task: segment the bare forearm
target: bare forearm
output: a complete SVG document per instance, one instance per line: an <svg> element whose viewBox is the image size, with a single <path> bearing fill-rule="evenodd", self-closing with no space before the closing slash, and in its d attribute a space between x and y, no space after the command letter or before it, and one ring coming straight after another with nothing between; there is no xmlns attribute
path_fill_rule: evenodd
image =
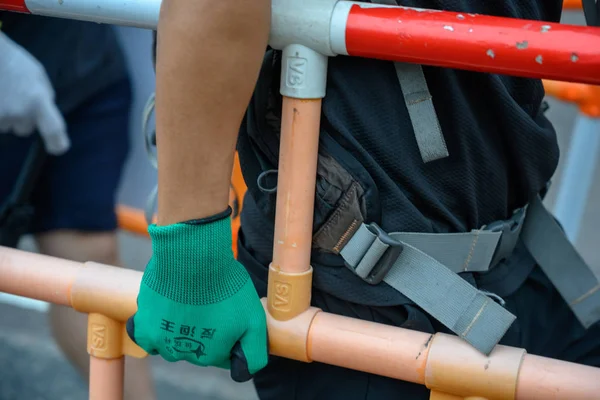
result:
<svg viewBox="0 0 600 400"><path fill-rule="evenodd" d="M267 42L270 22L270 0L222 0L218 1L196 0L163 0L158 30L157 57L156 119L157 133L159 197L158 224L164 225L186 220L205 217L223 211L227 206L235 143L242 118L254 88Z"/></svg>

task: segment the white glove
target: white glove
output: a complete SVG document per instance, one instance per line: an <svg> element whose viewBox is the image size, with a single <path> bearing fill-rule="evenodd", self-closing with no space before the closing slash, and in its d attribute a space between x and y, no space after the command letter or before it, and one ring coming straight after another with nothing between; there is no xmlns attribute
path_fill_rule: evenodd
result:
<svg viewBox="0 0 600 400"><path fill-rule="evenodd" d="M54 101L55 93L44 68L38 60L0 31L0 133L12 133L18 136L27 136L36 130L40 133L45 144L48 154L59 155L69 150L70 142L66 130L66 124Z"/></svg>

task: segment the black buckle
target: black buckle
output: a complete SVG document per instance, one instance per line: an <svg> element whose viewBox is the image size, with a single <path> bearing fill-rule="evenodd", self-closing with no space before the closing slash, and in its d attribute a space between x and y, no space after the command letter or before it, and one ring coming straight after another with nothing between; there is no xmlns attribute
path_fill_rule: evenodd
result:
<svg viewBox="0 0 600 400"><path fill-rule="evenodd" d="M527 207L523 207L514 211L514 212L510 219L506 220L495 221L484 227L483 230L494 232L501 232L500 238L490 264L490 268L494 267L499 263L508 258L514 250L519 239L526 215L526 211Z"/></svg>
<svg viewBox="0 0 600 400"><path fill-rule="evenodd" d="M365 278L360 277L366 282L372 285L376 285L380 283L391 269L404 249L403 244L397 240L394 239L375 223L372 223L366 226L373 234L375 234L380 241L389 246L387 250L384 253Z"/></svg>

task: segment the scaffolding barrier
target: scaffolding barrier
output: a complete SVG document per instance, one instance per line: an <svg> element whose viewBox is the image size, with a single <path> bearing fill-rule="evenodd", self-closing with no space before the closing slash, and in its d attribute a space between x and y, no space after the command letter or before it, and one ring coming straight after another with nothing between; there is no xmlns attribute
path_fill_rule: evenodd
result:
<svg viewBox="0 0 600 400"><path fill-rule="evenodd" d="M283 111L273 260L269 273L268 297L263 300L268 322L269 349L272 354L305 362L317 361L425 385L431 389L431 400L484 399L558 399L573 400L594 398L600 392L600 369L527 354L525 350L499 345L487 357L457 337L440 333L430 334L330 314L310 306L312 275L310 260L312 222L321 103L325 93L327 61L330 56L358 56L520 76L600 85L600 28L587 27L450 12L332 0L273 0L270 46L283 50L283 57L302 57L305 61L301 68L285 68L282 72ZM123 356L146 357L145 353L128 338L123 324L136 310L136 299L142 273L94 263L84 264L0 247L0 291L72 307L89 315L88 346L91 361L90 376L90 399L123 399ZM0 0L0 9L12 11L155 29L160 0ZM315 79L305 80L308 69Z"/></svg>

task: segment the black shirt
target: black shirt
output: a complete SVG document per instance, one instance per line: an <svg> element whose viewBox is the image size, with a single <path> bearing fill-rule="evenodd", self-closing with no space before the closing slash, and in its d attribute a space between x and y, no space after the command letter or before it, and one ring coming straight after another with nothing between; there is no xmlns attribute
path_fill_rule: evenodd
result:
<svg viewBox="0 0 600 400"><path fill-rule="evenodd" d="M361 176L366 176L376 194L368 208L368 222L375 221L387 232L465 232L510 216L513 210L526 204L545 187L557 167L559 152L555 131L544 115L541 107L544 94L542 82L538 80L432 67L423 68L449 151L449 157L428 163L422 161L392 62L346 57L333 57L329 62L327 93L323 103L321 131L339 146L337 158L350 157L358 161ZM255 190L257 173L275 167L276 146L265 144L268 137L277 137L278 132L270 132L271 121L254 121L248 117L240 133L240 158L249 190L242 217L243 232L241 245L261 263L268 263L272 257L274 195ZM376 305L390 305L407 301L385 285L369 287L345 268L339 257L315 252L313 260L315 286L347 300ZM558 22L561 14L561 0L502 1L414 0L401 3L409 6ZM504 296L517 289L529 271L506 273L502 266L485 275L489 282L506 281L494 289ZM520 246L515 256L529 258ZM278 91L278 79L272 79L271 88ZM315 208L321 210L318 195ZM315 232L320 222L315 220Z"/></svg>

